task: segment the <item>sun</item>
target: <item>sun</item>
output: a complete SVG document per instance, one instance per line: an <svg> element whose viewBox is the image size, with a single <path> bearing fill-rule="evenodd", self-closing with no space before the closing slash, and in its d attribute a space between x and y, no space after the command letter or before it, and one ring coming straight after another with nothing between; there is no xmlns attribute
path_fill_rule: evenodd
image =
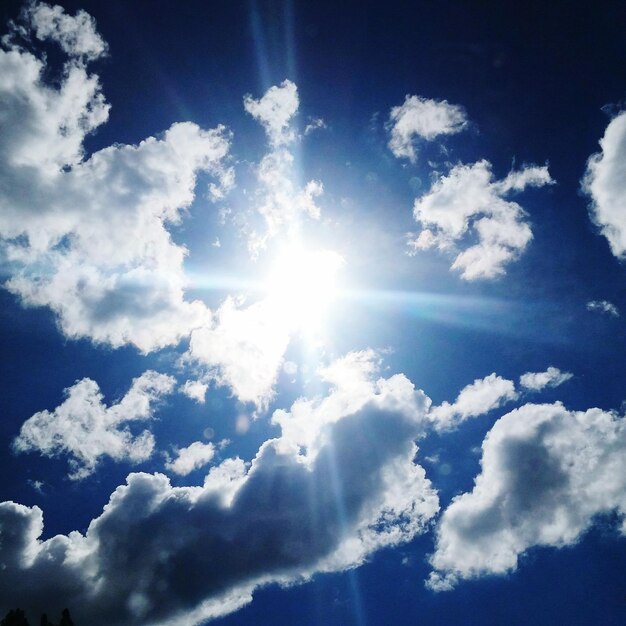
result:
<svg viewBox="0 0 626 626"><path fill-rule="evenodd" d="M294 244L280 250L275 258L265 283L265 288L269 299L275 304L279 318L292 330L305 332L319 330L327 316L331 303L337 298L339 273L344 263L343 257L336 252L329 250L311 250Z"/></svg>

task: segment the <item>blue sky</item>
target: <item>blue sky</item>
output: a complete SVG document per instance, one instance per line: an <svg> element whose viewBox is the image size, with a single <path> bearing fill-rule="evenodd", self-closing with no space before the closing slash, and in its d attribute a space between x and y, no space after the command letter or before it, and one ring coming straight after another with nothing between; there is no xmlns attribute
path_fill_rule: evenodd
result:
<svg viewBox="0 0 626 626"><path fill-rule="evenodd" d="M626 607L626 427L624 422L626 201L625 10L620 3L390 2L386 3L200 2L21 3L10 0L0 8L4 37L0 54L0 327L1 339L0 614L21 606L34 620L68 606L77 624L355 624L622 624Z"/></svg>

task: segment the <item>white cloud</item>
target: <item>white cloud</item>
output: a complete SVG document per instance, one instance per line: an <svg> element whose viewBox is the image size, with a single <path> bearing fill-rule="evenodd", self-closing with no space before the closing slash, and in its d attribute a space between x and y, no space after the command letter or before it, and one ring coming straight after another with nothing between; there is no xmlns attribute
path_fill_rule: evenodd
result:
<svg viewBox="0 0 626 626"><path fill-rule="evenodd" d="M265 406L273 395L273 387L281 367L284 355L290 340L290 329L273 302L269 299L262 300L246 307L242 307L232 298L227 298L215 315L214 325L200 328L192 332L188 353L185 358L208 367L210 374L217 383L229 386L233 391L239 400Z"/></svg>
<svg viewBox="0 0 626 626"><path fill-rule="evenodd" d="M166 463L166 468L176 474L185 476L193 471L202 467L209 463L214 458L215 452L215 446L211 443L205 444L197 441L184 448L176 450L176 458Z"/></svg>
<svg viewBox="0 0 626 626"><path fill-rule="evenodd" d="M602 301L592 301L588 302L586 306L587 310L591 311L604 313L614 317L621 317L618 308L612 303L603 299Z"/></svg>
<svg viewBox="0 0 626 626"><path fill-rule="evenodd" d="M36 37L41 40L51 40L59 43L64 52L71 56L83 57L87 60L95 60L107 52L107 46L96 30L95 19L83 10L78 10L75 16L71 16L65 13L62 7L57 5L53 6L43 3L33 3L28 7L28 11Z"/></svg>
<svg viewBox="0 0 626 626"><path fill-rule="evenodd" d="M135 436L128 427L130 422L143 421L151 419L154 403L164 396L172 392L175 383L174 378L148 370L134 380L128 392L120 401L107 407L97 383L89 378L84 378L65 390L66 400L51 412L47 410L36 413L25 422L13 443L14 450L18 452L37 451L48 457L69 456L70 478L75 480L85 478L94 472L100 459L107 456L117 461L140 462L150 458L154 448L154 437L147 429Z"/></svg>
<svg viewBox="0 0 626 626"><path fill-rule="evenodd" d="M414 201L414 218L424 228L419 235L409 240L410 254L432 247L453 251L456 256L451 268L461 272L461 277L467 280L491 279L505 273L505 266L520 256L532 238L532 233L521 205L505 197L508 193L521 191L527 186L542 186L553 183L546 166L527 166L516 172L512 172L503 180L494 182L490 162L483 160L470 165L456 165L449 173L436 181L429 192ZM471 233L479 240L473 245L459 249Z"/></svg>
<svg viewBox="0 0 626 626"><path fill-rule="evenodd" d="M264 443L250 464L231 458L210 469L203 486L173 488L164 475L130 474L126 485L116 489L102 514L92 521L85 536L77 532L40 541L43 525L41 509L8 502L0 504L0 530L9 540L0 544L0 561L5 565L0 581L0 603L29 606L33 612L42 611L61 599L70 601L75 621L96 626L113 623L193 625L232 611L249 601L255 587L273 582L287 585L305 581L318 572L335 571L359 565L374 550L408 541L424 530L438 509L438 499L421 467L415 464L415 438L423 434L424 413L429 400L402 375L376 380L368 378L368 355L358 355L328 369L327 376L334 386L325 398L300 402L301 411L308 401L318 428L306 451L300 449L289 432ZM291 412L282 412L283 424L292 419ZM354 409L342 414L336 412L339 406Z"/></svg>
<svg viewBox="0 0 626 626"><path fill-rule="evenodd" d="M323 186L320 181L312 180L301 187L297 184L294 169L293 145L299 138L293 123L293 119L299 108L299 99L296 85L286 79L281 85L272 87L257 101L249 95L244 98L244 107L265 129L269 144L269 150L259 163L256 171L259 187L256 192L257 210L264 220L264 228L260 230L246 224L244 228L248 236L248 245L251 255L256 258L266 246L269 240L281 232L288 232L297 226L300 218L304 215L316 220L320 218L321 210L315 203L315 198L323 193Z"/></svg>
<svg viewBox="0 0 626 626"><path fill-rule="evenodd" d="M454 499L441 518L437 532L436 549L430 560L434 570L428 583L435 590L449 589L460 580L491 574L503 574L517 569L519 556L533 546L563 546L573 544L590 526L597 515L617 511L621 518L621 532L626 535L626 525L623 520L626 510L626 421L614 413L595 408L584 412L568 411L559 403L542 405L528 404L503 416L489 432L482 445L481 473L475 480L475 489Z"/></svg>
<svg viewBox="0 0 626 626"><path fill-rule="evenodd" d="M178 342L194 328L206 323L211 314L200 301L186 302L183 262L187 250L173 242L166 227L180 221L183 210L193 202L197 172L208 171L221 180L231 171L222 165L229 148L229 134L221 127L206 131L191 123L174 124L159 138L151 137L134 146L116 144L84 158L83 139L107 120L109 110L96 75L88 72L84 61L103 53L92 19L80 11L74 19L57 7L34 5L25 14L30 21L21 26L21 32L57 40L70 54L58 83L45 83L46 59L10 43L0 53L0 244L10 277L5 286L29 306L48 306L56 313L60 328L70 338L85 337L117 347L129 343L146 352Z"/></svg>
<svg viewBox="0 0 626 626"><path fill-rule="evenodd" d="M482 415L510 401L517 399L518 395L515 390L514 383L493 373L482 379L477 379L472 383L463 388L453 404L445 401L440 405L431 408L429 415L436 429L441 431L453 429L468 418Z"/></svg>
<svg viewBox="0 0 626 626"><path fill-rule="evenodd" d="M551 366L544 372L528 372L520 376L520 385L525 388L534 391L538 391L546 387L556 387L572 378L572 374L568 372L563 372L555 367Z"/></svg>
<svg viewBox="0 0 626 626"><path fill-rule="evenodd" d="M439 101L415 96L407 95L403 104L392 108L390 112L389 123L390 133L389 148L397 158L407 158L412 162L416 162L416 154L414 144L415 136L430 142L438 136L459 133L467 127L467 117L463 108L457 105L451 105L445 100Z"/></svg>
<svg viewBox="0 0 626 626"><path fill-rule="evenodd" d="M206 393L209 385L199 380L187 380L180 388L180 392L182 393L199 404L203 404L205 401Z"/></svg>
<svg viewBox="0 0 626 626"><path fill-rule="evenodd" d="M321 118L312 118L309 122L305 127L304 134L306 136L313 132L317 130L326 129L327 125L325 121Z"/></svg>
<svg viewBox="0 0 626 626"><path fill-rule="evenodd" d="M585 175L582 184L584 191L591 196L590 217L600 228L602 233L608 240L612 253L619 258L626 258L626 213L624 209L626 202L626 111L623 111L611 120L606 129L603 137L600 141L601 152L593 155L589 158Z"/></svg>
<svg viewBox="0 0 626 626"><path fill-rule="evenodd" d="M292 142L295 138L295 132L291 124L292 119L298 111L299 105L299 99L296 84L286 79L278 86L272 86L260 99L256 100L250 95L244 96L244 107L246 111L262 124L272 145L278 145Z"/></svg>

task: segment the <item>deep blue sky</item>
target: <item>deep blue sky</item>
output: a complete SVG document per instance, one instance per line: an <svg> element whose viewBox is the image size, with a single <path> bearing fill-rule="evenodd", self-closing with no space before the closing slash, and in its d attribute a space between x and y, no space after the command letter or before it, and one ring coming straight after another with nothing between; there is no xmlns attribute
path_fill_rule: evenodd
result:
<svg viewBox="0 0 626 626"><path fill-rule="evenodd" d="M95 472L81 480L69 480L66 454L47 458L36 451L18 454L13 443L25 421L42 410L52 411L64 401L64 390L85 377L97 382L108 406L121 398L141 373L151 369L175 377L179 384L199 373L179 358L188 349L189 335L145 355L129 342L119 348L64 332L50 306L27 307L16 293L0 291L0 414L0 499L43 508L45 524L42 539L77 530L83 533L131 471L164 472L164 453L209 439L202 431L210 426L213 441L232 440L210 463L236 456L251 462L262 443L280 432L270 421L274 409L289 409L296 397L328 392L313 376L316 368L353 351L373 348L382 354L381 376L402 373L437 404L454 402L462 388L493 373L514 382L520 396L512 403L473 417L451 432L424 431L417 461L440 496L440 509L425 532L407 543L373 552L362 566L342 572L315 574L313 580L284 590L276 584L256 591L251 603L214 624L382 625L387 624L622 624L626 619L626 542L619 532L620 513L602 511L571 546L522 549L516 571L460 581L453 590L436 593L424 587L439 520L454 496L471 491L480 467L480 445L502 415L528 402L562 402L570 411L623 411L626 358L626 269L589 216L590 197L580 188L586 165L612 119L621 113L626 98L626 6L620 2L321 2L83 1L61 1L68 15L82 8L95 18L98 32L108 44L108 55L90 64L111 107L108 121L85 138L85 158L108 146L137 143L162 133L175 122L190 121L207 130L221 124L232 131L230 156L237 182L224 200L212 203L205 197L210 175L201 172L195 198L181 222L167 227L175 243L188 247L185 269L197 279L188 293L216 311L226 296L247 293L240 281L262 280L270 258L249 259L241 220L217 218L221 208L253 212L257 165L268 149L262 125L243 109L246 93L257 99L287 79L298 87L299 107L294 124L301 134L312 119L323 118L325 125L292 145L294 185L322 180L321 219L303 227L316 243L339 251L345 258L342 283L347 291L332 303L323 349L311 348L303 337L293 337L282 359L298 364L297 382L279 368L272 399L244 433L236 431L237 416L256 410L227 383L210 382L204 405L179 394L168 395L154 408L155 420L138 425L155 434L155 453L137 465L104 457ZM405 233L421 229L411 215L415 199L426 196L457 164L489 160L496 181L531 164L548 167L553 184L515 194L534 236L528 246L495 280L464 281L450 266L454 255L432 249L407 256ZM407 94L463 107L467 122L465 131L428 141L416 137L416 162L394 156L389 147L390 109L402 105ZM561 385L531 396L517 382L523 373L544 371L551 365L573 376ZM58 87L63 57L53 43L34 41L34 50L48 52L47 83ZM169 472L173 485L201 485L210 465L182 477ZM0 8L0 24L17 17L24 3L6 0ZM13 276L5 245L12 237L1 231L3 280ZM610 301L621 316L587 308L592 301ZM237 554L209 552L205 559L237 560ZM617 472L626 470L626 447L622 441ZM201 588L203 574L191 568L185 574ZM3 180L1 212L6 210L5 189L13 184L9 174ZM2 613L14 606L7 592L0 599ZM232 283L208 288L225 275ZM622 208L626 213L626 192L621 180ZM247 303L260 297L253 289ZM220 248L209 245L218 236Z"/></svg>

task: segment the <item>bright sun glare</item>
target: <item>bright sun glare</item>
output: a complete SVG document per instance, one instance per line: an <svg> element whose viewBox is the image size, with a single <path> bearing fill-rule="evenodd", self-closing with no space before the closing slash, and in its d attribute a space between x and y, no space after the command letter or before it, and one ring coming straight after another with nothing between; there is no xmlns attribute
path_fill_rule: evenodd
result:
<svg viewBox="0 0 626 626"><path fill-rule="evenodd" d="M337 294L339 271L344 262L343 257L337 253L329 250L309 250L293 245L282 250L275 259L266 283L267 294L276 304L281 316L290 327L304 332L318 329L326 315L329 307Z"/></svg>

